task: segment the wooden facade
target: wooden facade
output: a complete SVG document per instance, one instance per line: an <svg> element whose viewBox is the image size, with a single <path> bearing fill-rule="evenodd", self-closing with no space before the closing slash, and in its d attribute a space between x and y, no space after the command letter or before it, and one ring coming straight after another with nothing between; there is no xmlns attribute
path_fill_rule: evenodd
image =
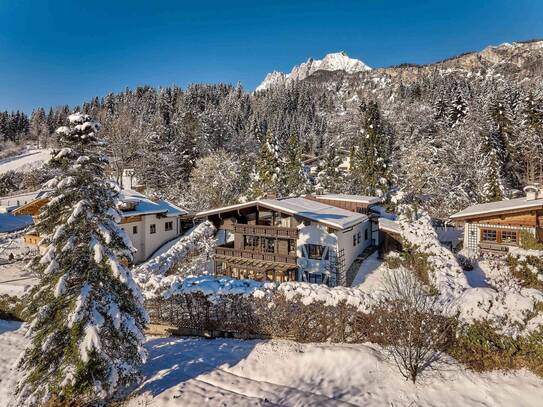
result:
<svg viewBox="0 0 543 407"><path fill-rule="evenodd" d="M464 236L464 246L469 248L476 249L481 252L500 253L507 253L510 247L522 245L521 238L523 230L534 234L539 241L543 243L543 208L527 209L506 210L496 213L471 215L457 220L466 224Z"/></svg>
<svg viewBox="0 0 543 407"><path fill-rule="evenodd" d="M368 209L372 204L350 200L332 199L308 195L304 198L308 199L325 204L354 212L366 214L368 213Z"/></svg>
<svg viewBox="0 0 543 407"><path fill-rule="evenodd" d="M218 228L228 233L229 237L228 241L222 245L217 247L215 253L215 275L238 278L248 278L257 280L282 282L296 280L297 264L296 246L298 237L298 231L296 227L301 221L290 215L256 205L253 206L214 214L206 217Z"/></svg>

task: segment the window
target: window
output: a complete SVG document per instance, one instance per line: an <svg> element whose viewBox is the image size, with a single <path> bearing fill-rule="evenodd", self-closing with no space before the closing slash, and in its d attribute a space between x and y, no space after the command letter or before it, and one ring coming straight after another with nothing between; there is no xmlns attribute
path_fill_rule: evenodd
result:
<svg viewBox="0 0 543 407"><path fill-rule="evenodd" d="M165 223L165 231L169 231L173 230L173 221L169 221Z"/></svg>
<svg viewBox="0 0 543 407"><path fill-rule="evenodd" d="M132 231L133 229L133 234L137 234L138 233L138 229L137 226L133 226Z"/></svg>
<svg viewBox="0 0 543 407"><path fill-rule="evenodd" d="M353 235L353 247L356 246L356 235Z"/></svg>
<svg viewBox="0 0 543 407"><path fill-rule="evenodd" d="M289 255L296 255L297 248L296 241L294 240L289 239L288 242L288 251Z"/></svg>
<svg viewBox="0 0 543 407"><path fill-rule="evenodd" d="M274 253L275 251L275 240L270 238L263 238L261 239L262 247L262 251L268 253Z"/></svg>
<svg viewBox="0 0 543 407"><path fill-rule="evenodd" d="M518 240L518 236L517 231L513 230L505 230L501 231L501 239L502 243L509 244L516 244Z"/></svg>
<svg viewBox="0 0 543 407"><path fill-rule="evenodd" d="M156 232L156 226L155 224L151 224L150 227L150 232L151 234L155 234Z"/></svg>
<svg viewBox="0 0 543 407"><path fill-rule="evenodd" d="M361 239L361 235L360 230L357 234L357 244L360 244Z"/></svg>
<svg viewBox="0 0 543 407"><path fill-rule="evenodd" d="M323 259L323 257L325 246L313 244L306 244L305 246L308 258L314 260L319 260ZM324 260L328 260L328 255L327 253L324 259Z"/></svg>
<svg viewBox="0 0 543 407"><path fill-rule="evenodd" d="M364 240L368 240L368 229L365 229L364 234Z"/></svg>
<svg viewBox="0 0 543 407"><path fill-rule="evenodd" d="M481 239L482 241L491 242L497 242L497 231L493 229L482 229L481 234Z"/></svg>
<svg viewBox="0 0 543 407"><path fill-rule="evenodd" d="M244 246L245 250L256 250L259 246L259 237L257 236L248 235L244 236Z"/></svg>

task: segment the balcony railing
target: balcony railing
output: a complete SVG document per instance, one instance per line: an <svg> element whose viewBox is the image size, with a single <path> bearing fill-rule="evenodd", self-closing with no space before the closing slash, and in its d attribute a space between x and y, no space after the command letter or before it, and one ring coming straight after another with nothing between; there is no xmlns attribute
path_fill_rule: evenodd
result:
<svg viewBox="0 0 543 407"><path fill-rule="evenodd" d="M292 238L296 239L298 236L298 230L295 228L280 227L259 225L255 225L235 224L234 227L234 233L237 233L247 235L263 236L270 237L277 237Z"/></svg>
<svg viewBox="0 0 543 407"><path fill-rule="evenodd" d="M484 242L480 242L479 247L481 250L495 252L506 253L508 252L510 247L514 246L518 246L517 245L513 243L509 244L505 244Z"/></svg>
<svg viewBox="0 0 543 407"><path fill-rule="evenodd" d="M224 247L218 246L220 247L216 247L216 255L219 256L231 257L235 258L256 260L279 263L290 264L296 265L296 256L275 254L276 253L269 253L253 251L236 249Z"/></svg>

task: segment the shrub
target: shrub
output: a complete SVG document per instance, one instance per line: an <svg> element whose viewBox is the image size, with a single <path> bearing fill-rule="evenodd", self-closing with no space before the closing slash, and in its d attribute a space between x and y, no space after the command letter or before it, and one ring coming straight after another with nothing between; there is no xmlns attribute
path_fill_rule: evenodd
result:
<svg viewBox="0 0 543 407"><path fill-rule="evenodd" d="M450 351L452 356L472 369L479 372L490 370L527 368L539 376L543 376L543 327L526 336L520 336L516 338L499 334L492 327L488 321L478 321L469 325L462 326L458 331L456 340Z"/></svg>
<svg viewBox="0 0 543 407"><path fill-rule="evenodd" d="M529 255L518 257L510 254L507 258L507 262L512 275L516 278L521 281L524 286L534 288L543 289L543 257Z"/></svg>
<svg viewBox="0 0 543 407"><path fill-rule="evenodd" d="M523 249L530 250L543 250L543 243L539 242L533 234L527 231L523 230L520 234L520 245Z"/></svg>
<svg viewBox="0 0 543 407"><path fill-rule="evenodd" d="M0 319L8 320L23 321L22 313L24 306L24 302L21 298L5 294L0 296Z"/></svg>

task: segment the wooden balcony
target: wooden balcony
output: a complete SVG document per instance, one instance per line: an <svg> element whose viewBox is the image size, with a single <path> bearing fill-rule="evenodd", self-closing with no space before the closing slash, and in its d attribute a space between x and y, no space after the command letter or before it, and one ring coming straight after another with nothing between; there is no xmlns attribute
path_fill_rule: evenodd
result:
<svg viewBox="0 0 543 407"><path fill-rule="evenodd" d="M515 244L509 244L509 245L498 243L484 242L480 242L479 245L479 249L482 251L499 254L504 254L508 253L510 247L518 246Z"/></svg>
<svg viewBox="0 0 543 407"><path fill-rule="evenodd" d="M246 250L240 250L222 246L220 246L215 248L216 258L236 258L241 259L254 260L258 262L263 262L278 263L295 265L297 264L297 260L296 256L275 254L276 253L268 253L256 251Z"/></svg>
<svg viewBox="0 0 543 407"><path fill-rule="evenodd" d="M234 233L246 235L263 236L267 237L288 238L296 239L298 236L298 229L294 228L281 227L258 225L234 224Z"/></svg>

